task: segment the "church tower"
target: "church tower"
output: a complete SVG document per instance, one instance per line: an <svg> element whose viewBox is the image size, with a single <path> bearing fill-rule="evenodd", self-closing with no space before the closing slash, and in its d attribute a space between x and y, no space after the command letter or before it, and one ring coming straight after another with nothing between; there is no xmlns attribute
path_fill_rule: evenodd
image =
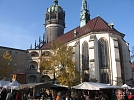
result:
<svg viewBox="0 0 134 100"><path fill-rule="evenodd" d="M48 8L45 16L45 24L44 24L46 32L46 43L47 43L54 40L55 39L63 34L64 34L65 22L65 12L62 7L61 8L58 4L58 0L54 0L54 4L50 7Z"/></svg>
<svg viewBox="0 0 134 100"><path fill-rule="evenodd" d="M82 7L80 17L80 27L81 27L85 26L90 19L89 9L88 11L87 6L87 1L86 0L82 0Z"/></svg>

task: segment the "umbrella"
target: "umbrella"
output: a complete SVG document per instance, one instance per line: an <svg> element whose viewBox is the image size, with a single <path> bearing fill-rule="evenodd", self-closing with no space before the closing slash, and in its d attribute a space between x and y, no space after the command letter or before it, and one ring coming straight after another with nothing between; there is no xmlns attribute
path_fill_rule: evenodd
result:
<svg viewBox="0 0 134 100"><path fill-rule="evenodd" d="M76 89L80 89L91 90L95 90L108 89L113 89L122 88L118 86L113 86L102 83L88 82L84 82L80 84L72 87L72 88Z"/></svg>

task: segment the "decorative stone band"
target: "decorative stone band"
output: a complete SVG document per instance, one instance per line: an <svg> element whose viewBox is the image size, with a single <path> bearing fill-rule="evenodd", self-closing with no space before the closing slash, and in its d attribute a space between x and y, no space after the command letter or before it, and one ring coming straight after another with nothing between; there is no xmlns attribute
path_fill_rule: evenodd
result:
<svg viewBox="0 0 134 100"><path fill-rule="evenodd" d="M46 28L49 27L57 27L55 26L59 27L64 28L64 26L57 24L50 24L46 26Z"/></svg>

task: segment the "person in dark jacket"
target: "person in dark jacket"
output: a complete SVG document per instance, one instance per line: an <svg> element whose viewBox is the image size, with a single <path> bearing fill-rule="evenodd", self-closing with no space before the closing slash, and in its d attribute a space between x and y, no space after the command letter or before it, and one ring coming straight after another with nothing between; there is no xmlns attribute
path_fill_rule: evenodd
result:
<svg viewBox="0 0 134 100"><path fill-rule="evenodd" d="M66 92L62 91L61 94L60 98L58 99L61 100L66 100Z"/></svg>
<svg viewBox="0 0 134 100"><path fill-rule="evenodd" d="M7 91L4 87L1 92L1 100L5 100L7 95Z"/></svg>

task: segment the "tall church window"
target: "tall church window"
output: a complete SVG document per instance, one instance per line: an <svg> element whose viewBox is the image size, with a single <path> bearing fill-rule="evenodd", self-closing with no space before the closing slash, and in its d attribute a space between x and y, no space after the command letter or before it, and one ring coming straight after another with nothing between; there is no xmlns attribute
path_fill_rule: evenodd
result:
<svg viewBox="0 0 134 100"><path fill-rule="evenodd" d="M108 67L108 47L107 42L104 38L100 38L102 39L99 39L98 46L99 52L98 50L99 54L99 64L101 68L105 68Z"/></svg>
<svg viewBox="0 0 134 100"><path fill-rule="evenodd" d="M102 73L101 74L101 82L103 83L107 83L108 85L109 81L109 77L108 73L104 73L106 72Z"/></svg>
<svg viewBox="0 0 134 100"><path fill-rule="evenodd" d="M105 83L109 84L110 83L109 76L110 78L110 74L109 71L110 73L109 65L109 61L108 57L109 59L108 52L108 44L106 39L104 38L100 38L98 41L98 51L99 61L100 75L100 81L101 83Z"/></svg>
<svg viewBox="0 0 134 100"><path fill-rule="evenodd" d="M89 50L88 50L88 43L86 42L84 42L82 47L82 71L84 76L83 81L88 81L89 80L89 73L87 73L87 72L89 72ZM85 73L86 72L86 73Z"/></svg>
<svg viewBox="0 0 134 100"><path fill-rule="evenodd" d="M83 45L82 50L82 67L84 70L88 70L89 68L89 58L88 47L88 43L86 41Z"/></svg>

